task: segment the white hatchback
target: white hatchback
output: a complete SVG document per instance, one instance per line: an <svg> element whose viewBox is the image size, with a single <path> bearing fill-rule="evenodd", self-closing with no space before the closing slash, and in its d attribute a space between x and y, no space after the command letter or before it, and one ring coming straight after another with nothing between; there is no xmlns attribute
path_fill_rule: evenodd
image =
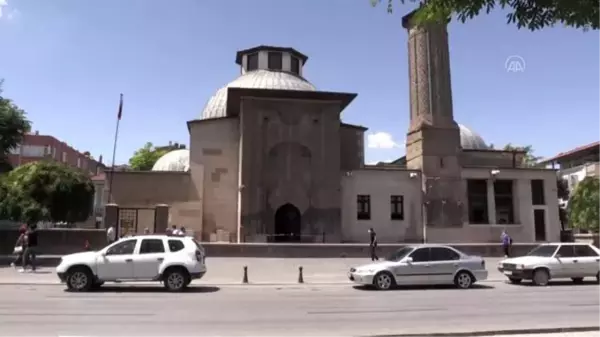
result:
<svg viewBox="0 0 600 337"><path fill-rule="evenodd" d="M505 259L498 264L498 270L506 276L510 282L515 284L519 283L523 280L532 280L535 285L546 286L551 279L571 278L574 283L581 283L585 277L595 277L597 281L600 281L600 250L591 244L579 243L548 243L540 245L535 248L525 256Z"/></svg>
<svg viewBox="0 0 600 337"><path fill-rule="evenodd" d="M205 263L205 252L201 245L191 237L187 237L160 235L144 235L139 236L123 238L99 251L82 252L63 256L56 270L58 276L62 282L66 283L68 289L75 291L86 291L100 286L106 282L158 281L164 283L165 288L171 291L181 291L189 285L192 280L202 278L207 271Z"/></svg>

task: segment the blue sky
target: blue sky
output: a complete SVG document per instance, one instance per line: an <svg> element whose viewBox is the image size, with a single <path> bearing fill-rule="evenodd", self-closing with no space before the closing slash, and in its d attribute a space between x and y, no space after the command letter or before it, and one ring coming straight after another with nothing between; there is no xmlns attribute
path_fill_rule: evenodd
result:
<svg viewBox="0 0 600 337"><path fill-rule="evenodd" d="M188 144L189 136L185 122L199 117L206 102L215 91L238 76L239 68L234 64L235 51L262 44L294 47L309 56L304 76L321 90L359 93L358 97L343 115L344 122L368 126L372 148L367 149L367 161L391 160L404 153L403 143L408 125L407 33L400 25L401 16L415 6L397 3L394 14L388 15L383 5L372 9L369 0L307 0L303 1L245 0L210 1L196 0L159 1L155 0L0 0L3 5L0 21L0 77L5 79L3 95L11 98L27 112L35 130L55 136L82 151L88 150L96 157L103 153L106 163L111 157L119 94L124 92L125 104L117 153L117 163L125 163L134 151L148 141L162 145L171 140ZM507 25L503 12L497 11L463 24L452 22L449 29L455 119L481 134L487 143L533 145L538 155L548 156L599 139L599 57L598 32L585 32L560 27L531 32ZM524 72L506 72L505 62L513 54L525 59Z"/></svg>

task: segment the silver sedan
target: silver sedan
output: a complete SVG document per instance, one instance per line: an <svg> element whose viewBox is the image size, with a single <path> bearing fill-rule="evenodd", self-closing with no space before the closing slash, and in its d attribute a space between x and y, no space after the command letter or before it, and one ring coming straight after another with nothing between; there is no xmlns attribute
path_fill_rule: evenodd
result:
<svg viewBox="0 0 600 337"><path fill-rule="evenodd" d="M428 245L413 245L404 247L393 253L383 261L357 267L350 270L348 274L349 279L355 283L363 285L374 286L380 290L388 290L397 285L428 285L453 284L462 289L470 288L476 282L486 280L488 275L483 257L470 256L452 247L443 245Z"/></svg>

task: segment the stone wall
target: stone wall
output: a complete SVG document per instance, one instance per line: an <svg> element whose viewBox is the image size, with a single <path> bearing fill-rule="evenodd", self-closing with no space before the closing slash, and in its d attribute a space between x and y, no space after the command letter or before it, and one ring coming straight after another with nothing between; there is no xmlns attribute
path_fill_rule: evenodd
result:
<svg viewBox="0 0 600 337"><path fill-rule="evenodd" d="M89 242L91 249L95 250L106 246L106 234L105 230L89 229L43 229L38 230L39 250L39 254L46 255L63 255L83 251L86 240ZM18 237L18 230L14 229L8 229L4 230L0 230L0 255L12 254L16 242Z"/></svg>

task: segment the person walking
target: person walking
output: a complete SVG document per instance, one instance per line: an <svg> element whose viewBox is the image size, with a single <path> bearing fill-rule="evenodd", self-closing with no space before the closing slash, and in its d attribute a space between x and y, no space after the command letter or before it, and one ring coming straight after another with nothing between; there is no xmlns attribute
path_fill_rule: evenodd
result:
<svg viewBox="0 0 600 337"><path fill-rule="evenodd" d="M501 236L501 240L504 253L505 257L510 257L510 249L512 245L512 239L505 230L503 230Z"/></svg>
<svg viewBox="0 0 600 337"><path fill-rule="evenodd" d="M106 235L108 244L112 244L115 240L116 239L116 235L115 228L112 226L110 226L107 230Z"/></svg>
<svg viewBox="0 0 600 337"><path fill-rule="evenodd" d="M35 260L37 252L38 242L38 237L37 226L33 223L29 228L25 235L24 240L25 243L24 248L24 252L22 258L22 267L18 272L26 272L27 262L31 267L32 272L36 272L36 262Z"/></svg>
<svg viewBox="0 0 600 337"><path fill-rule="evenodd" d="M371 259L373 261L379 260L379 259L376 253L377 243L377 239L376 234L373 228L371 228L368 230L370 237L370 245L369 243Z"/></svg>
<svg viewBox="0 0 600 337"><path fill-rule="evenodd" d="M20 264L22 264L21 261L23 257L24 252L25 236L27 229L25 225L22 225L19 229L19 236L15 244L15 246L13 252L16 256L14 261L10 264L12 266L10 267L15 267Z"/></svg>

